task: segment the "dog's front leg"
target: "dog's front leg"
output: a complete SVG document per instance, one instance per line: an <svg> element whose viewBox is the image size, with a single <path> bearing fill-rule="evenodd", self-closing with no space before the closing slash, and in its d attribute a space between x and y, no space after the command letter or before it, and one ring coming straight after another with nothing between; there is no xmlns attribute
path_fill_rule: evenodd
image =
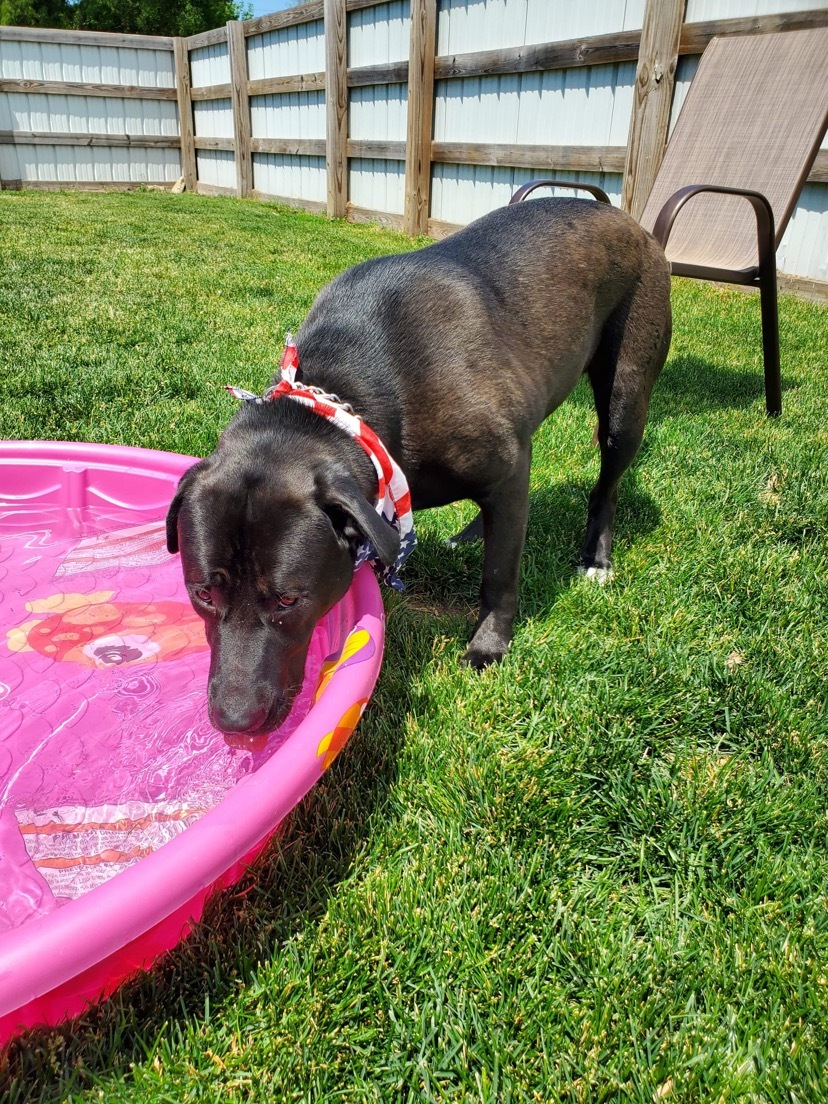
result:
<svg viewBox="0 0 828 1104"><path fill-rule="evenodd" d="M483 525L484 560L478 623L463 659L464 664L480 669L502 658L510 644L513 624L517 610L520 563L524 545L528 516L528 497L531 448L527 449L513 473L479 501Z"/></svg>

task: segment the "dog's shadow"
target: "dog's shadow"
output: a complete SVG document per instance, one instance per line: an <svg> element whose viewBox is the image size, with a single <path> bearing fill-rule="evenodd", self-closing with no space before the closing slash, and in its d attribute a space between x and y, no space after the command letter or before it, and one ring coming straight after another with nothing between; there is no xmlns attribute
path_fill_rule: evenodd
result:
<svg viewBox="0 0 828 1104"><path fill-rule="evenodd" d="M219 1013L223 1002L235 1000L240 986L255 984L260 964L269 961L295 935L314 926L324 913L337 886L349 873L355 856L378 825L389 817L387 795L394 782L408 715L422 706L423 672L433 661L435 638L449 640L459 659L475 622L482 564L480 543L448 548L434 526L425 525L418 548L406 570L407 593L387 599L386 655L372 702L355 735L323 778L287 818L277 836L236 887L213 898L190 938L155 965L68 1026L33 1030L12 1043L0 1062L0 1086L7 1082L9 1102L30 1101L34 1082L40 1102L56 1102L95 1085L100 1077L129 1076L130 1065L142 1063L176 1018L190 1022ZM573 575L584 529L589 482L548 486L532 493L521 589L520 621L550 609ZM631 541L657 524L659 514L651 498L637 489L634 469L625 476L615 531L619 541Z"/></svg>
<svg viewBox="0 0 828 1104"><path fill-rule="evenodd" d="M521 570L519 609L515 630L519 633L521 621L549 612L561 592L570 585L577 570L581 545L585 534L588 499L592 483L586 479L575 483L560 483L538 488L531 492L528 526ZM439 630L447 634L471 634L476 619L483 560L483 542L466 543L453 548L447 546L441 527L422 531L416 552L406 569L407 594L399 601L411 612L420 612L439 620ZM637 484L636 467L646 456L646 440L633 466L624 476L621 486L614 530L615 550L622 549L656 528L662 516L654 499Z"/></svg>

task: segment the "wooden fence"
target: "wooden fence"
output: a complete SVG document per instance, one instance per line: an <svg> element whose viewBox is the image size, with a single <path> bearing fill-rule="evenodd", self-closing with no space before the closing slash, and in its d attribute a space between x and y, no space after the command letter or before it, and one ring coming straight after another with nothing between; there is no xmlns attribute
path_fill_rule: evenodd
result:
<svg viewBox="0 0 828 1104"><path fill-rule="evenodd" d="M601 0L576 6L528 0L314 0L299 7L181 39L0 27L0 186L94 188L133 187L141 183L169 187L181 175L188 189L203 193L271 198L352 220L372 220L416 234L442 235L504 200L514 185L533 175L559 174L602 182L626 210L639 215L664 151L670 126L699 56L712 37L828 25L828 10L800 0L798 11L687 21L704 9L702 0ZM529 43L518 20L485 30L485 19L521 8L525 23L533 16L559 28L563 9L590 8L592 25L613 25L618 30ZM828 149L822 149L809 179L824 245L828 241ZM811 279L828 280L827 261L817 256L792 269ZM463 42L516 41L514 45L462 50ZM733 10L740 0L718 0L720 10Z"/></svg>

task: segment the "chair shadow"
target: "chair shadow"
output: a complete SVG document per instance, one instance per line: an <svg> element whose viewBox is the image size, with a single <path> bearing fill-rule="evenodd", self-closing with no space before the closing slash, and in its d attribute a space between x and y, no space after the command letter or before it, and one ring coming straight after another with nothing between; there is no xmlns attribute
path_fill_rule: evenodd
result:
<svg viewBox="0 0 828 1104"><path fill-rule="evenodd" d="M295 934L314 926L327 908L331 894L350 870L355 855L363 846L395 780L406 715L412 709L418 671L432 659L430 635L417 625L424 617L415 610L410 617L392 619L386 638L385 660L372 702L353 737L313 789L286 818L269 844L235 886L213 896L190 936L146 971L79 1017L55 1028L34 1028L14 1040L0 1057L0 1098L5 1101L63 1102L70 1093L88 1090L108 1075L129 1077L130 1065L145 1063L157 1040L178 1020L201 1023L214 1014L245 985L255 984L259 964L268 962Z"/></svg>
<svg viewBox="0 0 828 1104"><path fill-rule="evenodd" d="M736 408L747 408L764 399L764 378L761 365L751 370L724 368L700 357L683 354L669 358L655 386L649 410L648 421L656 424L663 420L683 415L695 415ZM588 386L579 386L568 401L593 409L592 393ZM799 382L796 374L786 370L783 381L785 392L792 390Z"/></svg>

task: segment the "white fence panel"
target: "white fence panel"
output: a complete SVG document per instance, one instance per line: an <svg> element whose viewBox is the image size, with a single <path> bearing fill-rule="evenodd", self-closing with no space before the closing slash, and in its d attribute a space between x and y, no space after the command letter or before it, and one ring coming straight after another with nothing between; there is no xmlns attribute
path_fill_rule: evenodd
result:
<svg viewBox="0 0 828 1104"><path fill-rule="evenodd" d="M88 42L58 43L2 39L0 43L0 78L169 89L175 85L173 52L169 50L139 49ZM178 136L179 131L176 101L109 96L79 95L10 91L0 95L0 130L56 134L90 134ZM0 146L0 177L25 182L103 183L108 182L173 182L180 174L180 152L174 148L139 148L23 143Z"/></svg>
<svg viewBox="0 0 828 1104"><path fill-rule="evenodd" d="M219 43L191 50L189 56L191 83L192 88L230 83L230 68L228 47L226 43Z"/></svg>
<svg viewBox="0 0 828 1104"><path fill-rule="evenodd" d="M462 165L436 164L433 171L432 192L432 217L445 222L465 224L500 206L506 205L513 194L522 184L541 175L549 178L595 184L604 189L616 206L620 204L621 174L609 173L542 173L538 170ZM539 194L579 195L569 189L559 189Z"/></svg>
<svg viewBox="0 0 828 1104"><path fill-rule="evenodd" d="M813 279L828 282L828 186L821 184L806 184L777 253L777 263L780 270Z"/></svg>
<svg viewBox="0 0 828 1104"><path fill-rule="evenodd" d="M194 130L196 136L233 138L234 132L231 99L216 99L217 100L194 101L193 106Z"/></svg>
<svg viewBox="0 0 828 1104"><path fill-rule="evenodd" d="M262 194L325 203L327 194L327 179L325 159L321 157L309 157L285 155L253 154L254 188Z"/></svg>
<svg viewBox="0 0 828 1104"><path fill-rule="evenodd" d="M196 150L196 168L199 183L236 190L236 173L234 153L231 151L203 150Z"/></svg>
<svg viewBox="0 0 828 1104"><path fill-rule="evenodd" d="M638 28L643 24L644 0L579 0L578 4L549 0L440 0L438 22L438 54L444 55L505 48L547 42L560 41Z"/></svg>
<svg viewBox="0 0 828 1104"><path fill-rule="evenodd" d="M59 181L69 184L77 182L174 182L180 174L180 158L178 149L150 148L26 145L0 145L0 175L5 180L20 180L24 182Z"/></svg>
<svg viewBox="0 0 828 1104"><path fill-rule="evenodd" d="M406 141L408 94L407 84L394 84L381 86L371 86L351 89L350 98L349 123L349 136L356 140Z"/></svg>
<svg viewBox="0 0 828 1104"><path fill-rule="evenodd" d="M58 81L155 87L175 87L173 53L168 50L135 49L82 44L47 43L3 40L0 44L0 77L7 79L22 79L40 81Z"/></svg>
<svg viewBox="0 0 828 1104"><path fill-rule="evenodd" d="M349 161L349 198L354 205L374 211L402 214L404 210L405 182L405 163L398 161L354 158Z"/></svg>
<svg viewBox="0 0 828 1104"><path fill-rule="evenodd" d="M410 31L410 0L393 0L393 2L351 13L348 26L348 65L355 67L407 60L409 53Z"/></svg>
<svg viewBox="0 0 828 1104"><path fill-rule="evenodd" d="M248 76L252 80L319 72L325 69L324 21L319 20L249 37L247 44Z"/></svg>
<svg viewBox="0 0 828 1104"><path fill-rule="evenodd" d="M175 136L179 134L177 107L174 101L124 99L117 97L102 97L10 92L0 97L0 130L16 130L54 133L156 135Z"/></svg>
<svg viewBox="0 0 828 1104"><path fill-rule="evenodd" d="M324 139L326 134L325 95L323 91L254 96L250 100L252 137Z"/></svg>
<svg viewBox="0 0 828 1104"><path fill-rule="evenodd" d="M436 89L434 135L436 141L463 142L527 143L558 145L626 145L635 79L635 62L513 75L438 81Z"/></svg>

